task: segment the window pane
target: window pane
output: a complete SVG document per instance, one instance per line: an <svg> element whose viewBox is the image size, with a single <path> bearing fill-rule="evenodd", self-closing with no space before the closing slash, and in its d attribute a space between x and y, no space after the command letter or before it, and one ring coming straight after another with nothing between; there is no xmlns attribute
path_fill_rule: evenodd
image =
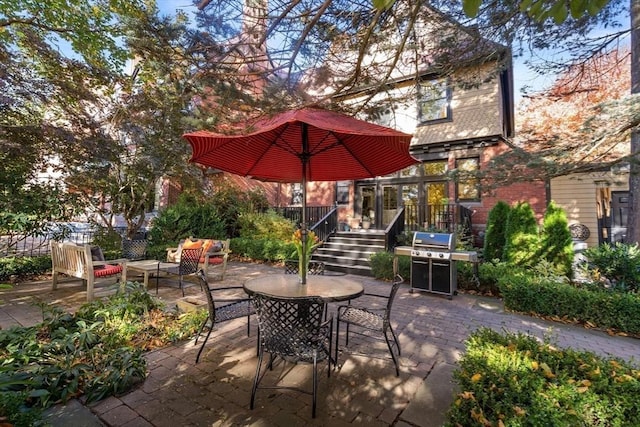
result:
<svg viewBox="0 0 640 427"><path fill-rule="evenodd" d="M437 176L445 174L447 170L447 161L438 161L436 162L430 162L424 163L424 171L425 175L437 175Z"/></svg>
<svg viewBox="0 0 640 427"><path fill-rule="evenodd" d="M341 181L337 182L337 189L336 202L339 204L347 204L349 201L349 190L350 182L348 181Z"/></svg>
<svg viewBox="0 0 640 427"><path fill-rule="evenodd" d="M476 158L471 158L469 159L460 159L456 160L456 167L460 175L460 176L457 186L457 200L479 200L480 196L479 183L477 178L473 174L479 170L479 160Z"/></svg>
<svg viewBox="0 0 640 427"><path fill-rule="evenodd" d="M401 171L401 176L403 177L407 177L418 176L419 174L419 165L413 165L406 168Z"/></svg>
<svg viewBox="0 0 640 427"><path fill-rule="evenodd" d="M445 119L449 117L449 92L447 86L446 80L441 79L419 82L419 93L418 108L419 120L423 122L432 120Z"/></svg>

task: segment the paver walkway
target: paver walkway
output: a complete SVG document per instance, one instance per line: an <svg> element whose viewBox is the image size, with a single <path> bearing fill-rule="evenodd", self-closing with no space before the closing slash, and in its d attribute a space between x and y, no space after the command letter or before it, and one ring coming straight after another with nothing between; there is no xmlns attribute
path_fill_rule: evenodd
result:
<svg viewBox="0 0 640 427"><path fill-rule="evenodd" d="M319 399L316 419L311 419L310 396L290 392L258 390L255 410L249 410L249 399L257 361L255 344L257 322L252 322L252 336L246 337L246 320L240 319L220 325L212 335L199 363L195 364L197 348L191 341L147 353L149 375L141 387L123 396L108 398L90 406L91 413L76 401L50 411L50 421L55 426L291 426L337 426L359 424L370 426L440 426L445 419L445 413L456 394L451 374L464 351L464 343L470 332L482 326L529 334L538 338L548 337L559 346L591 351L602 356L613 356L640 363L640 340L627 337L611 336L604 332L505 312L501 300L461 294L451 300L427 293L410 293L408 283L399 292L394 306L392 322L399 337L402 349L400 378L396 376L384 342L349 340L356 349L366 347L367 355L345 354L340 355L341 369L333 371L328 379L325 366L319 378ZM22 285L14 292L0 291L0 326L36 324L41 318L39 310L28 305L32 295L72 310L85 300L79 282L63 284L56 292L49 291L49 283ZM231 262L224 283L228 285L241 284L249 277L266 274L282 274L281 269L263 265ZM276 365L263 381L274 381L282 376L288 384L311 386L311 367L303 365L297 367ZM362 282L367 290L382 290L390 284L365 277L352 276ZM160 295L171 306L181 295L177 289L161 286ZM199 288L187 288L187 295L198 296Z"/></svg>

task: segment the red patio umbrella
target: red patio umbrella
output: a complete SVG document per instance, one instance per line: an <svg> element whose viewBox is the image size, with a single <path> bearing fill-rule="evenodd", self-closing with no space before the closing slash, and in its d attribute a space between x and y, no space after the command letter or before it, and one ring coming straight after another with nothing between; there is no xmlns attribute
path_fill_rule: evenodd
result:
<svg viewBox="0 0 640 427"><path fill-rule="evenodd" d="M363 121L333 111L317 108L303 108L280 113L268 119L259 120L246 127L248 133L241 135L226 135L205 131L199 131L183 134L194 150L190 161L232 173L264 181L301 182L303 191L302 222L301 226L304 252L306 235L306 182L311 181L326 181L353 180L387 175L418 162L409 153L409 147L412 136L389 128ZM302 274L302 283L306 284L306 274Z"/></svg>

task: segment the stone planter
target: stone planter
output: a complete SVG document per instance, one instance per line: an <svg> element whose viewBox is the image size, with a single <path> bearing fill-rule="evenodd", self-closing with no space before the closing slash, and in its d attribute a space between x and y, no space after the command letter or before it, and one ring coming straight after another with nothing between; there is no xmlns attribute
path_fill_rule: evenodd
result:
<svg viewBox="0 0 640 427"><path fill-rule="evenodd" d="M197 310L203 309L207 309L207 302L200 299L192 296L181 298L176 301L176 303L178 310L185 313L190 312Z"/></svg>

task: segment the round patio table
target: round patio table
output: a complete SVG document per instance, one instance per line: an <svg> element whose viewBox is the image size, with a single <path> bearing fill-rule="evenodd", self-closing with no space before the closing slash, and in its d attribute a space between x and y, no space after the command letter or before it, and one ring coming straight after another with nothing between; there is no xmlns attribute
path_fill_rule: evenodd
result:
<svg viewBox="0 0 640 427"><path fill-rule="evenodd" d="M343 301L359 297L364 293L364 287L359 281L342 276L331 276L315 275L307 277L307 282L304 286L300 284L298 275L278 274L270 274L247 280L243 287L246 293L250 295L260 294L262 295L279 298L295 298L318 297L327 302Z"/></svg>

